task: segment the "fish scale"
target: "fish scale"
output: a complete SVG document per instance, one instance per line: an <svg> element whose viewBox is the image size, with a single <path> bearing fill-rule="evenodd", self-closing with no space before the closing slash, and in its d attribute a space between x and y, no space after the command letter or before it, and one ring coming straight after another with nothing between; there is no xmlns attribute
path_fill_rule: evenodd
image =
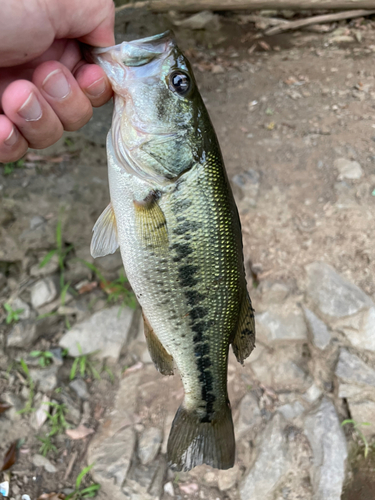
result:
<svg viewBox="0 0 375 500"><path fill-rule="evenodd" d="M92 254L98 256L113 252L119 245L127 276L142 308L145 322L145 335L152 359L162 374L173 374L173 363L177 366L186 394L173 422L167 449L169 464L177 470L188 470L203 463L224 469L233 466L235 449L233 425L227 391L228 350L230 343L240 363L249 355L254 346L254 319L250 299L247 292L243 260L240 221L226 174L219 146L205 107L196 87L190 66L168 34L95 51L97 61L107 72L115 88L115 107L113 123L107 142L111 205L107 208L94 227ZM187 98L177 94L171 85L182 80L193 88ZM121 82L119 66L124 74ZM120 65L111 73L114 64Z"/></svg>

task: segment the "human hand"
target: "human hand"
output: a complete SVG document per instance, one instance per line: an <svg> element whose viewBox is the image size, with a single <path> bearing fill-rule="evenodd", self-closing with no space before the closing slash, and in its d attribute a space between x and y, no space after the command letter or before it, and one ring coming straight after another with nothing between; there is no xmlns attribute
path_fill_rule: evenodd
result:
<svg viewBox="0 0 375 500"><path fill-rule="evenodd" d="M8 0L1 3L0 32L0 162L16 161L24 155L28 147L41 149L55 143L61 136L64 130L76 130L83 126L92 116L92 107L101 106L110 99L112 92L110 84L104 72L99 66L85 63L80 49L79 42L102 47L113 45L114 4L112 0Z"/></svg>

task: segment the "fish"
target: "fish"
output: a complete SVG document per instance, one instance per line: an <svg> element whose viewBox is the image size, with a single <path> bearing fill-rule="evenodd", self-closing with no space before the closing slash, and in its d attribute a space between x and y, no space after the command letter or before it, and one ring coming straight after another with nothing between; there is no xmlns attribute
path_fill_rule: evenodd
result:
<svg viewBox="0 0 375 500"><path fill-rule="evenodd" d="M172 33L167 32L153 36L126 42L107 48L91 49L91 59L105 70L114 90L114 108L111 128L107 137L107 148L110 203L94 225L90 252L95 259L113 253L119 248L127 277L142 309L146 342L153 362L162 375L173 375L176 366L182 379L184 398L173 420L167 446L168 465L175 471L187 471L199 465L206 464L219 469L230 469L235 463L235 437L227 386L228 353L230 344L238 361L243 364L255 346L254 314L246 283L240 220L225 168L217 137L196 83L191 65L178 47Z"/></svg>

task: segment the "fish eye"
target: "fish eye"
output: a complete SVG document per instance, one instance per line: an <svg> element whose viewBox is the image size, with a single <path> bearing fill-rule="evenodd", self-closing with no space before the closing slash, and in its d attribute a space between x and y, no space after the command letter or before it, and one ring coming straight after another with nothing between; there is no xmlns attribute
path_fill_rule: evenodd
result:
<svg viewBox="0 0 375 500"><path fill-rule="evenodd" d="M191 82L190 77L186 74L180 71L175 71L170 74L169 79L169 85L170 89L177 93L180 96L185 96L189 91L191 87Z"/></svg>

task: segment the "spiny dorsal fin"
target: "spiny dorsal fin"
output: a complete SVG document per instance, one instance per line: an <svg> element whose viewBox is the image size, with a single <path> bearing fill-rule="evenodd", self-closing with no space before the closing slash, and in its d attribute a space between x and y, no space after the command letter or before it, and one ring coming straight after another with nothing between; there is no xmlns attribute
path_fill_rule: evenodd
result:
<svg viewBox="0 0 375 500"><path fill-rule="evenodd" d="M136 217L136 224L137 232L144 246L150 246L155 248L168 246L168 240L167 225L165 217L157 201L159 196L157 192L151 191L145 199L141 201L134 200L135 213Z"/></svg>
<svg viewBox="0 0 375 500"><path fill-rule="evenodd" d="M146 317L142 312L144 321L144 331L146 339L148 349L152 360L155 366L160 373L164 375L174 375L173 357L169 354L167 352L154 332Z"/></svg>
<svg viewBox="0 0 375 500"><path fill-rule="evenodd" d="M113 254L117 249L119 247L117 235L117 229L115 216L111 202L102 213L93 227L93 235L91 243L90 251L93 258L103 257L109 254Z"/></svg>
<svg viewBox="0 0 375 500"><path fill-rule="evenodd" d="M246 289L246 291L241 306L238 326L232 342L232 349L238 361L242 364L246 358L250 355L255 346L255 326L254 313L249 295Z"/></svg>

